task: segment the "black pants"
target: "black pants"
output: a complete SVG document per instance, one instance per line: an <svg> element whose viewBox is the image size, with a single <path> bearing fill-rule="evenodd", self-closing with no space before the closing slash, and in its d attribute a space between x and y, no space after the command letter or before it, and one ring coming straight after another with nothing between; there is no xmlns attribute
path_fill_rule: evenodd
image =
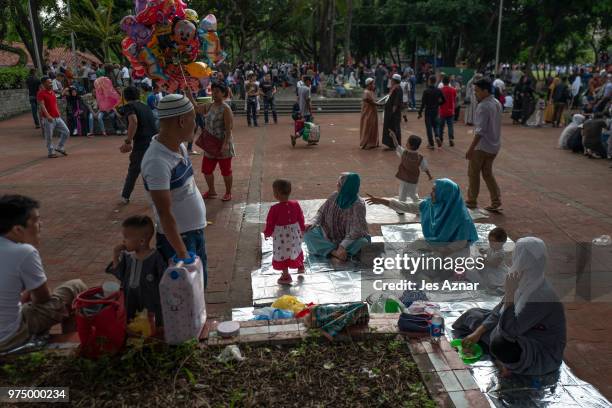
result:
<svg viewBox="0 0 612 408"><path fill-rule="evenodd" d="M493 355L499 360L503 363L510 364L518 362L521 358L522 350L517 342L513 342L506 340L503 336L495 335L497 336L492 336L490 344L490 350Z"/></svg>
<svg viewBox="0 0 612 408"><path fill-rule="evenodd" d="M122 195L123 198L129 199L134 188L136 182L140 174L141 170L141 165L146 149L141 150L133 150L131 153L129 158L130 160L128 171L124 184Z"/></svg>
<svg viewBox="0 0 612 408"><path fill-rule="evenodd" d="M434 146L434 136L439 139L438 112L436 109L431 111L425 110L425 124L428 141L429 146Z"/></svg>
<svg viewBox="0 0 612 408"><path fill-rule="evenodd" d="M275 104L274 97L269 98L265 97L264 98L264 119L266 124L269 122L268 117L268 109L270 109L271 110L274 123L277 123L277 113L275 108Z"/></svg>
<svg viewBox="0 0 612 408"><path fill-rule="evenodd" d="M248 97L247 102L247 121L248 125L252 125L250 124L253 123L253 125L257 126L257 98L255 97Z"/></svg>
<svg viewBox="0 0 612 408"><path fill-rule="evenodd" d="M397 113L388 115L386 113L385 116L383 126L382 143L389 148L393 149L395 148L393 140L389 133L390 130L394 132L397 137L398 144L401 145L401 113L399 110Z"/></svg>

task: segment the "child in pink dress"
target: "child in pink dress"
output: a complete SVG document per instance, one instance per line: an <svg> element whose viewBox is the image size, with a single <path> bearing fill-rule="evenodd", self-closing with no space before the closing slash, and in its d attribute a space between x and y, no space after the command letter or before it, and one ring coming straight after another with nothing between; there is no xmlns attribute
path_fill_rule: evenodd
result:
<svg viewBox="0 0 612 408"><path fill-rule="evenodd" d="M280 202L271 207L268 214L264 234L265 238L273 237L273 260L272 265L275 270L281 270L282 274L278 281L279 284L289 284L293 281L288 270L290 268L297 268L299 273L304 273L303 254L301 247L302 240L305 229L304 216L298 201L289 200L291 189L291 184L288 180L274 180L273 186L274 196Z"/></svg>

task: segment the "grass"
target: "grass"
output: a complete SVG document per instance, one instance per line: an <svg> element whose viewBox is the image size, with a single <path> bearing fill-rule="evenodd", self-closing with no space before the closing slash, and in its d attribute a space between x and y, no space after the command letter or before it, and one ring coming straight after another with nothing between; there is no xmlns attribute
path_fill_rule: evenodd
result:
<svg viewBox="0 0 612 408"><path fill-rule="evenodd" d="M344 343L323 343L317 339L308 339L296 345L274 346L240 347L245 360L222 363L214 358L223 350L219 348L204 348L192 342L173 348L162 344L132 346L121 356L104 358L97 361L42 353L31 353L0 366L0 386L56 386L69 387L71 405L85 407L128 406L165 407L169 406L224 407L346 407L435 407L424 386L418 370L404 341L391 337L385 340Z"/></svg>

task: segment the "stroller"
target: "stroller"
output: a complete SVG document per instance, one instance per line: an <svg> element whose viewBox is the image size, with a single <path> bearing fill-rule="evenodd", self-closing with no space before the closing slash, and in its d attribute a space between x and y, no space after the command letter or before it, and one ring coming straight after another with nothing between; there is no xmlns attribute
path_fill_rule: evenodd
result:
<svg viewBox="0 0 612 408"><path fill-rule="evenodd" d="M317 145L320 139L320 126L315 124L311 122L305 122L300 112L299 104L295 103L293 107L292 114L292 118L294 121L294 134L290 135L291 141L292 146L295 147L297 139L301 137L309 145Z"/></svg>

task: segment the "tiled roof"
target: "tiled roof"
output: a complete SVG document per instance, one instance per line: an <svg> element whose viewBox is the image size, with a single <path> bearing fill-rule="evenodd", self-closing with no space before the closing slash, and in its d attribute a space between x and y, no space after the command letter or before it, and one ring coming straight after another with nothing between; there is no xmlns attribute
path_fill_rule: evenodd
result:
<svg viewBox="0 0 612 408"><path fill-rule="evenodd" d="M71 49L63 47L48 49L45 47L43 51L43 59L49 64L56 60L59 64L63 59L69 66L73 65L73 57ZM0 50L0 66L9 66L14 65L18 62L19 56L16 54ZM100 59L89 53L83 52L76 50L76 62L78 63L83 60L86 60L90 62L101 63ZM17 47L24 50L28 56L27 66L33 66L32 59L23 44L15 42L8 45L13 47Z"/></svg>

